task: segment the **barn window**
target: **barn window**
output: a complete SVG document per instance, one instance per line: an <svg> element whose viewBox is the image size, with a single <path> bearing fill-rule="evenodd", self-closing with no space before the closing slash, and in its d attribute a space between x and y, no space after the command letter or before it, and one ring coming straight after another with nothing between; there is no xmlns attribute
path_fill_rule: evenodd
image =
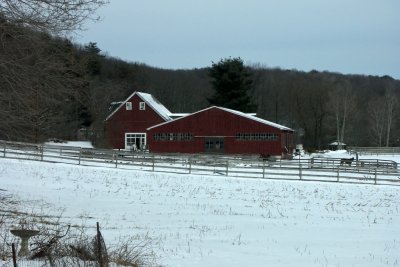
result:
<svg viewBox="0 0 400 267"><path fill-rule="evenodd" d="M132 110L132 102L126 102L126 110Z"/></svg>
<svg viewBox="0 0 400 267"><path fill-rule="evenodd" d="M223 140L219 141L217 140L215 143L215 149L220 150L222 150L224 146L224 144Z"/></svg>
<svg viewBox="0 0 400 267"><path fill-rule="evenodd" d="M206 149L212 149L214 144L212 141L208 140L205 142Z"/></svg>
<svg viewBox="0 0 400 267"><path fill-rule="evenodd" d="M165 133L161 133L160 135L160 139L161 141L165 141L167 138L166 134Z"/></svg>
<svg viewBox="0 0 400 267"><path fill-rule="evenodd" d="M274 141L278 140L278 134L276 133L237 133L235 137L237 139L235 140L244 141L242 140L249 141L247 140L256 141Z"/></svg>
<svg viewBox="0 0 400 267"><path fill-rule="evenodd" d="M193 140L193 134L191 133L156 133L153 135L153 139L156 141L188 141Z"/></svg>
<svg viewBox="0 0 400 267"><path fill-rule="evenodd" d="M153 135L153 139L156 141L162 140L161 139L161 134L160 133L156 133Z"/></svg>
<svg viewBox="0 0 400 267"><path fill-rule="evenodd" d="M145 102L139 102L139 110L145 110Z"/></svg>

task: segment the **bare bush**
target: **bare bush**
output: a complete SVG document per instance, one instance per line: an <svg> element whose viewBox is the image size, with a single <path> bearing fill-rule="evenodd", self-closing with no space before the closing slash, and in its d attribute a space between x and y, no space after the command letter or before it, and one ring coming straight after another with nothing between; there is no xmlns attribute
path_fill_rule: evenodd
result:
<svg viewBox="0 0 400 267"><path fill-rule="evenodd" d="M132 236L124 238L120 238L116 247L109 253L110 261L122 266L138 267L147 266L157 266L157 256L155 252L156 241L152 239L147 235L143 238L139 238Z"/></svg>
<svg viewBox="0 0 400 267"><path fill-rule="evenodd" d="M98 266L100 261L102 267L109 266L128 266L134 267L157 266L157 257L155 251L157 242L148 236L133 236L120 238L111 251L107 252L105 241L101 238L99 243L98 235L94 234L88 235L88 229L84 224L71 226L62 222L63 209L55 216L49 216L42 214L49 208L43 204L38 208L33 209L28 212L22 211L21 205L25 205L25 209L30 209L29 204L16 201L12 196L4 195L0 195L0 260L6 261L12 258L11 243L19 244L19 239L10 234L10 229L25 229L38 230L39 234L31 238L30 243L30 253L29 259L43 262L44 266ZM108 263L113 261L113 265Z"/></svg>

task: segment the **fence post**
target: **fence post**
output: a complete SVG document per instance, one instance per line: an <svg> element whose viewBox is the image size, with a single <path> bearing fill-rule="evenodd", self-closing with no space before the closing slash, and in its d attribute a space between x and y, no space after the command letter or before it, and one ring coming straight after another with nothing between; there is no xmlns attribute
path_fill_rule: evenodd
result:
<svg viewBox="0 0 400 267"><path fill-rule="evenodd" d="M377 183L377 167L375 170L375 175L374 180L375 186Z"/></svg>
<svg viewBox="0 0 400 267"><path fill-rule="evenodd" d="M189 168L189 174L191 174L191 167L192 163L190 155L188 158Z"/></svg>
<svg viewBox="0 0 400 267"><path fill-rule="evenodd" d="M4 145L3 150L3 156L5 159L6 155L6 145L7 147L6 142L3 142Z"/></svg>
<svg viewBox="0 0 400 267"><path fill-rule="evenodd" d="M80 146L79 152L78 165L82 164L81 163L81 161L82 149Z"/></svg>
<svg viewBox="0 0 400 267"><path fill-rule="evenodd" d="M265 178L265 160L263 160L262 171L263 171L262 174L263 176L261 177Z"/></svg>
<svg viewBox="0 0 400 267"><path fill-rule="evenodd" d="M299 171L300 181L302 178L302 167L300 163L299 167Z"/></svg>
<svg viewBox="0 0 400 267"><path fill-rule="evenodd" d="M229 160L227 160L226 165L226 176L228 176Z"/></svg>
<svg viewBox="0 0 400 267"><path fill-rule="evenodd" d="M156 155L152 154L152 169L153 173L155 170L155 156Z"/></svg>
<svg viewBox="0 0 400 267"><path fill-rule="evenodd" d="M39 146L39 147L41 154L41 161L43 161L44 153L44 146L42 145L43 146Z"/></svg>
<svg viewBox="0 0 400 267"><path fill-rule="evenodd" d="M340 170L340 166L338 166L337 171L337 182L339 182Z"/></svg>
<svg viewBox="0 0 400 267"><path fill-rule="evenodd" d="M97 242L98 258L99 266L102 267L103 267L102 250L101 246L100 231L99 224L98 222L96 223L97 227Z"/></svg>
<svg viewBox="0 0 400 267"><path fill-rule="evenodd" d="M12 253L13 263L13 267L17 267L16 256L15 244L13 242L12 244Z"/></svg>

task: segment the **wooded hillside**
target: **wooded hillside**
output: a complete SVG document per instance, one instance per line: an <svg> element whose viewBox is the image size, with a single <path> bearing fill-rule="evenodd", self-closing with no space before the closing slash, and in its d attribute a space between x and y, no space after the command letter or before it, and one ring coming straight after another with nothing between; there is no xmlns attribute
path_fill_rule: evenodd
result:
<svg viewBox="0 0 400 267"><path fill-rule="evenodd" d="M258 108L257 113L259 117L288 126L296 130L299 135L299 142L303 143L310 148L325 148L329 142L340 140L350 145L365 146L400 146L400 131L399 127L400 109L400 81L387 76L382 77L359 75L345 75L337 73L310 71L306 72L294 70L271 69L260 66L248 66L253 80L253 90L252 97ZM208 106L207 98L213 94L209 74L209 68L186 70L169 70L150 67L143 64L129 63L113 58L100 56L98 60L101 67L99 73L91 78L91 90L98 96L92 95L102 106L94 118L101 118L105 116L104 112L110 102L123 100L135 90L153 94L167 107L174 112L193 112ZM96 119L94 124L102 122Z"/></svg>
<svg viewBox="0 0 400 267"><path fill-rule="evenodd" d="M50 138L75 139L79 128L89 128L88 136L96 145L103 146L103 122L109 112L110 102L121 101L135 91L139 91L151 93L173 112L192 112L209 106L207 99L213 94L209 76L209 68L186 70L169 70L156 68L137 63L132 63L104 55L94 42L84 46L74 45L69 40L49 37L50 35L22 28L0 21L0 106L0 139L19 141L41 142ZM312 149L326 148L328 143L339 140L351 145L364 146L400 146L400 81L387 76L343 75L338 73L273 69L255 65L247 66L253 80L252 99L257 106L257 112L259 117L296 129L299 136L299 142Z"/></svg>

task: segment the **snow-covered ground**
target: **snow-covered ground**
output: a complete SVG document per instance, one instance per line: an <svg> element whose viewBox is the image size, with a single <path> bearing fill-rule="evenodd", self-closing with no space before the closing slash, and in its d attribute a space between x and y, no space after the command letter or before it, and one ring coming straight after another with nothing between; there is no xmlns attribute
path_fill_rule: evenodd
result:
<svg viewBox="0 0 400 267"><path fill-rule="evenodd" d="M91 142L85 141L61 141L59 142L45 142L44 145L57 146L75 147L88 148L93 148L93 144L92 146Z"/></svg>
<svg viewBox="0 0 400 267"><path fill-rule="evenodd" d="M24 203L21 209L30 213L45 213L59 215L58 210L62 209L62 222L74 225L87 225L89 231L94 231L95 222L100 222L105 240L111 245L116 242L119 236L134 236L138 239L151 237L158 245L159 264L167 266L359 266L400 266L400 187L291 181L281 181L198 175L158 173L140 171L16 160L0 158L0 193L10 194ZM388 156L383 158L400 162L400 156Z"/></svg>

